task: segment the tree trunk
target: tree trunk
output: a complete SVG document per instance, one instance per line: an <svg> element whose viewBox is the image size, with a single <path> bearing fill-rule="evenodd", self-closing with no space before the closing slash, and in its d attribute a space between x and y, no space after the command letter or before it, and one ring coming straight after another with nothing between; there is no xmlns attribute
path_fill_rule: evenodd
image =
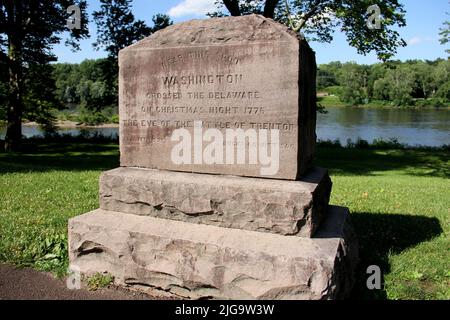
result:
<svg viewBox="0 0 450 320"><path fill-rule="evenodd" d="M225 6L228 10L232 16L240 16L241 14L239 4L239 0L223 0L223 2Z"/></svg>
<svg viewBox="0 0 450 320"><path fill-rule="evenodd" d="M427 99L428 98L427 93L426 87L424 83L422 85L423 95L424 93L424 98Z"/></svg>
<svg viewBox="0 0 450 320"><path fill-rule="evenodd" d="M7 128L5 140L5 151L12 151L17 150L20 146L22 135L22 115L23 111L22 104L22 96L21 87L22 78L21 49L20 45L15 37L11 35L9 41L9 52L8 56L9 60L9 98L7 112Z"/></svg>
<svg viewBox="0 0 450 320"><path fill-rule="evenodd" d="M268 18L274 18L275 9L279 1L280 0L266 0L265 6L264 9L264 16Z"/></svg>

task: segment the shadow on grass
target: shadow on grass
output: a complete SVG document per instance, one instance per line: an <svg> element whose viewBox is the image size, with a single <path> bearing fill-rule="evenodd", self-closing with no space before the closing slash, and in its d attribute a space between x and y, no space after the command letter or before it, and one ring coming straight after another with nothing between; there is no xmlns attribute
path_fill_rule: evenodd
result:
<svg viewBox="0 0 450 320"><path fill-rule="evenodd" d="M389 254L397 254L409 248L430 240L440 235L443 231L438 219L429 217L409 215L379 213L379 214L360 212L351 213L351 220L358 237L359 245L360 263L357 272L357 277L355 286L352 293L352 298L357 299L386 299L386 292L383 290L367 290L366 281L369 275L366 272L368 266L373 265L378 265L381 269L383 275L390 271Z"/></svg>
<svg viewBox="0 0 450 320"><path fill-rule="evenodd" d="M446 177L450 177L450 152L445 150L423 149L386 150L370 149L358 149L336 148L318 147L316 157L316 165L330 169L331 175L343 175L347 176L352 175L372 175L377 172L397 170L401 170L408 174L417 176Z"/></svg>
<svg viewBox="0 0 450 320"><path fill-rule="evenodd" d="M107 170L114 168L119 166L119 156L118 145L113 143L48 143L42 144L28 145L23 151L10 153L0 153L0 174L4 173L23 172L41 172L58 170L65 171Z"/></svg>

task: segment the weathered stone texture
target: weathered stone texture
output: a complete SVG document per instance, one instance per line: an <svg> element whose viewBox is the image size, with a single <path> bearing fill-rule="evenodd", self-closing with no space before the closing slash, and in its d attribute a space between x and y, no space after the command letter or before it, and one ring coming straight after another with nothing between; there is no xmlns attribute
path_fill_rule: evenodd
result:
<svg viewBox="0 0 450 320"><path fill-rule="evenodd" d="M166 28L120 52L119 98L121 166L257 177L296 180L311 167L316 137L315 132L316 113L315 84L316 65L314 55L308 44L286 28L270 19L255 15L190 21ZM203 159L196 161L194 156L195 150L192 140L190 163L175 163L171 156L172 149L180 142L171 140L175 129L186 129L194 138L194 123L201 120L203 132L209 129L218 129L225 137L226 129L256 130L259 134L265 130L279 130L279 141L270 141L270 146L277 145L279 149L279 167L268 174L260 169L265 166L259 157L257 164L248 162L227 164L224 151L223 161L216 159L211 164ZM224 148L233 146L244 149L248 155L252 141L240 142L236 139L231 141L223 141ZM204 142L200 149L204 152L209 143Z"/></svg>
<svg viewBox="0 0 450 320"><path fill-rule="evenodd" d="M100 208L107 210L196 223L200 223L232 228L275 233L279 234L311 237L317 229L327 209L331 188L331 182L326 169L315 168L301 181L294 181L199 174L132 168L120 168L102 173L100 180Z"/></svg>
<svg viewBox="0 0 450 320"><path fill-rule="evenodd" d="M147 217L107 211L100 209L69 220L69 252L71 264L76 266L85 274L89 275L98 272L110 272L119 284L143 287L186 298L265 299L335 299L345 297L349 292L357 256L356 243L353 238L353 233L348 224L348 210L343 208L331 207L324 227L315 238L290 237L252 231L240 230Z"/></svg>
<svg viewBox="0 0 450 320"><path fill-rule="evenodd" d="M347 297L351 289L358 256L357 242L349 222L348 209L328 206L332 184L326 169L312 167L316 137L316 65L314 53L306 42L281 24L258 15L189 21L168 27L119 52L120 168L104 172L100 179L100 209L69 219L69 263L88 276L100 272L113 274L117 283L171 297L241 299L338 299Z"/></svg>

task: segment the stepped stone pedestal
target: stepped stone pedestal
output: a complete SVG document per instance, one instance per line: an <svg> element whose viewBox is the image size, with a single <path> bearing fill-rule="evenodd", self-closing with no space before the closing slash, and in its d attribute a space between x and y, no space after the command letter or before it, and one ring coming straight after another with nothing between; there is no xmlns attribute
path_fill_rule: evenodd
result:
<svg viewBox="0 0 450 320"><path fill-rule="evenodd" d="M100 209L69 219L69 263L88 276L99 272L111 274L117 283L164 296L198 299L203 298L234 299L340 299L347 297L352 287L358 255L357 241L350 224L348 209L329 205L332 184L327 170L311 166L315 148L316 100L316 67L314 54L306 42L282 25L257 15L191 21L166 28L120 52L119 98L121 167L103 173L100 178Z"/></svg>
<svg viewBox="0 0 450 320"><path fill-rule="evenodd" d="M188 222L208 224L217 226L288 235L311 237L317 229L326 213L331 190L331 181L326 170L321 168L313 168L301 181L293 181L186 173L134 168L120 168L102 173L100 180L100 209Z"/></svg>
<svg viewBox="0 0 450 320"><path fill-rule="evenodd" d="M69 220L69 233L70 261L79 267L81 272L89 275L98 272L107 272L114 275L118 284L135 286L153 293L187 298L250 299L337 299L346 297L351 289L357 256L357 248L353 232L348 223L348 209L330 206L324 222L314 238L297 237L220 227L123 213L99 209Z"/></svg>

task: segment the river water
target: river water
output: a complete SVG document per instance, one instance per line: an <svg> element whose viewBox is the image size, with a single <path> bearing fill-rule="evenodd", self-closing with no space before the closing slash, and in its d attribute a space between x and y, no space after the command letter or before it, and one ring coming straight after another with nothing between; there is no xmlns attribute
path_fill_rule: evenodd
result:
<svg viewBox="0 0 450 320"><path fill-rule="evenodd" d="M344 145L348 139L355 141L359 138L372 142L375 139L381 138L385 140L395 138L401 143L413 146L415 145L432 146L450 145L450 110L428 109L424 110L408 109L375 109L353 108L327 108L328 114L319 114L317 125L317 134L319 139L324 140L332 140L339 139Z"/></svg>
<svg viewBox="0 0 450 320"><path fill-rule="evenodd" d="M317 124L317 135L319 140L340 140L342 144L346 144L348 139L355 141L359 138L371 142L375 139L386 139L396 138L399 142L413 146L415 145L432 146L450 145L450 110L429 109L425 110L401 109L374 109L352 108L335 108L329 107L326 114L319 114ZM79 134L82 129L88 132L95 132L107 136L118 135L118 128L103 128L67 129L61 129L60 132L75 135ZM23 134L27 137L34 136L42 134L39 128L35 126L23 126ZM5 134L5 128L0 126L0 139L3 139Z"/></svg>

